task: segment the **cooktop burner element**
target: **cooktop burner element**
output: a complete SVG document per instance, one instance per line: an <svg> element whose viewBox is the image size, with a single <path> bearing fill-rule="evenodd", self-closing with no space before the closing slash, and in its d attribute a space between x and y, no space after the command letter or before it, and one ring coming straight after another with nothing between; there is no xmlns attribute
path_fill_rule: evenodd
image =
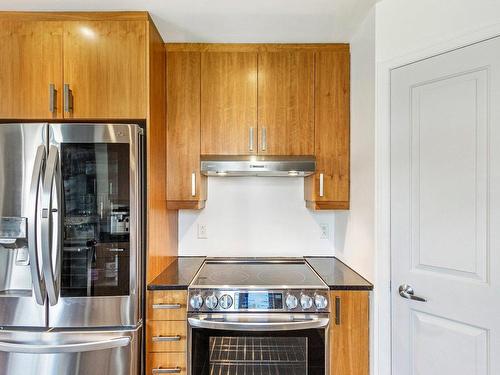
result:
<svg viewBox="0 0 500 375"><path fill-rule="evenodd" d="M189 287L189 311L222 312L270 312L327 312L329 308L328 297L328 287L303 259L251 258L240 259L228 258L209 258L205 262L192 282Z"/></svg>

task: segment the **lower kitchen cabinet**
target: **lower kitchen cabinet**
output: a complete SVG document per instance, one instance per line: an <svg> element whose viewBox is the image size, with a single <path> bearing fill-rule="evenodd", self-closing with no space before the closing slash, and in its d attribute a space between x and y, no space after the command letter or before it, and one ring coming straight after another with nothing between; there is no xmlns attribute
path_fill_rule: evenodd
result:
<svg viewBox="0 0 500 375"><path fill-rule="evenodd" d="M330 329L330 375L369 375L369 292L365 291L332 291L330 295L330 299L332 306Z"/></svg>
<svg viewBox="0 0 500 375"><path fill-rule="evenodd" d="M185 375L187 374L186 361L186 353L148 353L146 375L165 374L176 374Z"/></svg>

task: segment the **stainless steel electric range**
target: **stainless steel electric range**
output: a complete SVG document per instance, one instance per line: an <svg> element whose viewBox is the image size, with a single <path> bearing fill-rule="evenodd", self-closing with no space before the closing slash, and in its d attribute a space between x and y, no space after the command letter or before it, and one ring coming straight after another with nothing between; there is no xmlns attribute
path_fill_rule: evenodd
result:
<svg viewBox="0 0 500 375"><path fill-rule="evenodd" d="M308 264L301 258L286 259L254 258L250 259L208 258L188 287L188 373L192 375L294 375L328 375L329 346L328 339L330 305L327 286Z"/></svg>

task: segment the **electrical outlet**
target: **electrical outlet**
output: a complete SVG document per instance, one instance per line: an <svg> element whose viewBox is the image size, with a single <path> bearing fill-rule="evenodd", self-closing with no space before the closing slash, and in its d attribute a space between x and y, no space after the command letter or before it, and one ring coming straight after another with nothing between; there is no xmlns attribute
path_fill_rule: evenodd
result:
<svg viewBox="0 0 500 375"><path fill-rule="evenodd" d="M322 223L318 226L320 226L320 239L329 239L329 224L325 223Z"/></svg>
<svg viewBox="0 0 500 375"><path fill-rule="evenodd" d="M198 239L208 239L208 229L206 224L198 224Z"/></svg>

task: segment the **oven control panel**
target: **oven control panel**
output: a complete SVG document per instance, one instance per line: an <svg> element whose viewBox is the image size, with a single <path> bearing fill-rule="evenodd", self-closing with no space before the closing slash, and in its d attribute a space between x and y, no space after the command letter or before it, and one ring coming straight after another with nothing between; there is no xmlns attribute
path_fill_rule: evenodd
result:
<svg viewBox="0 0 500 375"><path fill-rule="evenodd" d="M235 290L191 289L188 295L188 311L195 312L289 312L328 312L330 309L328 290Z"/></svg>

